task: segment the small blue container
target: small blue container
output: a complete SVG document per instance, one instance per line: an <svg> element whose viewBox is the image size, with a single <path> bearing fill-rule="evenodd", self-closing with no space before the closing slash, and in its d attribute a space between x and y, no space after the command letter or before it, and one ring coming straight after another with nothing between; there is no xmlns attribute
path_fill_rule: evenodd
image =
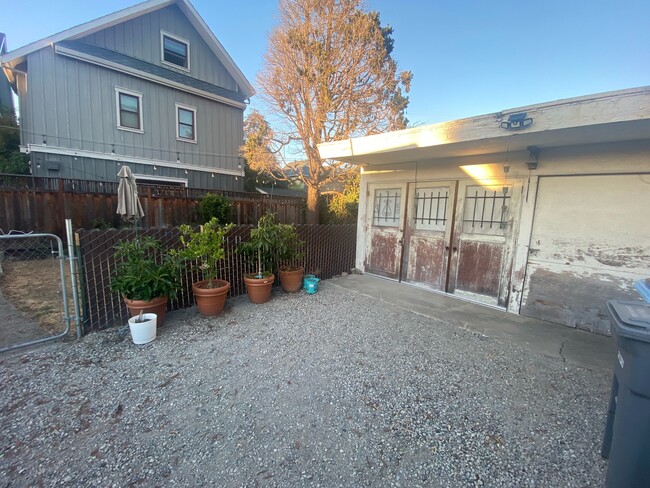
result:
<svg viewBox="0 0 650 488"><path fill-rule="evenodd" d="M303 276L303 287L305 287L308 279L312 279L316 278L316 276L312 274L307 274Z"/></svg>
<svg viewBox="0 0 650 488"><path fill-rule="evenodd" d="M312 277L305 277L304 282L304 287L305 291L309 294L313 294L317 293L318 289L319 278L313 277L313 275L310 276Z"/></svg>

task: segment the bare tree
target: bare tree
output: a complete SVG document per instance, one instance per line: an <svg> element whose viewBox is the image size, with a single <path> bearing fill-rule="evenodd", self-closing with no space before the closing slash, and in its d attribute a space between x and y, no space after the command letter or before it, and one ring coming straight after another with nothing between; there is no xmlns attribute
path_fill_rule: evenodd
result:
<svg viewBox="0 0 650 488"><path fill-rule="evenodd" d="M398 73L396 63L391 56L393 47L392 28L381 26L378 12L365 11L361 0L280 0L280 21L270 36L264 67L259 76L262 95L274 120L274 130L259 112L254 111L248 116L245 127L246 139L242 152L253 170L266 172L279 179L300 179L305 183L308 193L307 223L318 223L318 197L324 184L346 177L346 167L339 162L321 160L317 147L319 143L403 128L408 124L404 114L409 100L403 93L409 91L412 74L408 72ZM304 156L298 161L289 162L285 157L287 147Z"/></svg>

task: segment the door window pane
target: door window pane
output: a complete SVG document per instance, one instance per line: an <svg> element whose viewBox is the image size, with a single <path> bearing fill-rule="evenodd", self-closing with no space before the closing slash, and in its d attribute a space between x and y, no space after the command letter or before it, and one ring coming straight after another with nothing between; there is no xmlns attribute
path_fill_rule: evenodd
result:
<svg viewBox="0 0 650 488"><path fill-rule="evenodd" d="M373 225L378 226L399 226L400 220L401 189L397 188L398 189L390 189L376 190L374 200Z"/></svg>
<svg viewBox="0 0 650 488"><path fill-rule="evenodd" d="M445 231L446 227L446 222L447 210L449 202L449 187L433 187L431 188L417 188L415 196L415 207L414 218L415 228L418 230Z"/></svg>
<svg viewBox="0 0 650 488"><path fill-rule="evenodd" d="M471 186L467 188L465 200L463 219L463 233L503 236L506 235L508 224L510 208L510 192L508 187L500 187L495 189L478 186Z"/></svg>

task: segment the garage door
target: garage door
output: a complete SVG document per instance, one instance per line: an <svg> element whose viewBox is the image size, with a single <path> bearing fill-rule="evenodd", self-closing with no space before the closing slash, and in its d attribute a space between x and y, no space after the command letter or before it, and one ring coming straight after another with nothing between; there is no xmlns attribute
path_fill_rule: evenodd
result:
<svg viewBox="0 0 650 488"><path fill-rule="evenodd" d="M632 283L637 279L650 277L650 175L628 175L540 177L522 304L520 314L605 334L609 333L609 321L605 306L607 300L623 298L638 299Z"/></svg>

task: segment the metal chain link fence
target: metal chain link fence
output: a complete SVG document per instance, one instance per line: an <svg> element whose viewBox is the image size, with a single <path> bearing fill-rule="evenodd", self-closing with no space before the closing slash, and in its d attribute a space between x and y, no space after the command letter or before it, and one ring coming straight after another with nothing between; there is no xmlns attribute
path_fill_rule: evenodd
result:
<svg viewBox="0 0 650 488"><path fill-rule="evenodd" d="M165 249L175 248L180 244L178 228L158 228L143 230L99 230L78 232L77 239L81 257L84 312L84 333L126 323L129 314L121 296L110 291L110 283L115 266L114 247L120 241L133 239L137 234L150 236L159 240ZM303 265L306 272L325 279L351 270L355 264L356 240L356 225L296 225L299 236L305 243L303 257L291 265ZM255 272L255 265L235 251L240 242L248 240L252 226L237 226L226 236L225 249L225 259L219 264L218 277L231 283L230 296L237 296L245 293L243 274ZM191 284L203 278L198 267L195 263L183 269L181 289L176 298L170 301L171 310L189 307L194 305Z"/></svg>
<svg viewBox="0 0 650 488"><path fill-rule="evenodd" d="M70 312L73 308L69 276L69 268L62 263L65 259L62 243L57 236L46 234L16 234L0 235L0 350L10 349L28 343L64 336L72 318ZM74 331L71 327L69 332L72 338Z"/></svg>

